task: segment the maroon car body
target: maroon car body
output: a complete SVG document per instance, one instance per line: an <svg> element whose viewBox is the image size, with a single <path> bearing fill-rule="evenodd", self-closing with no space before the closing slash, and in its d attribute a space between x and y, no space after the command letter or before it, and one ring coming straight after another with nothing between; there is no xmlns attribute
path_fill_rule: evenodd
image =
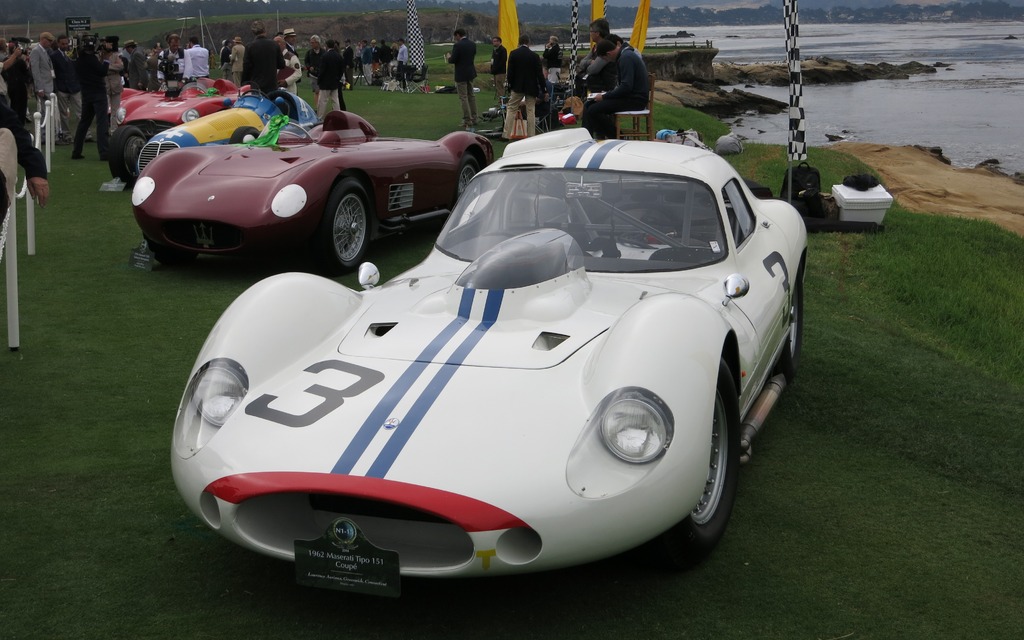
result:
<svg viewBox="0 0 1024 640"><path fill-rule="evenodd" d="M435 141L381 137L369 123L352 112L329 112L323 123L306 130L292 123L282 130L276 146L224 145L185 148L157 157L141 173L132 194L133 212L144 236L159 261L166 264L189 259L198 254L268 254L308 245L319 268L331 276L358 267L370 240L446 216L469 179L494 159L489 139L470 132L455 132Z"/></svg>
<svg viewBox="0 0 1024 640"><path fill-rule="evenodd" d="M228 80L203 78L185 85L178 93L161 91L149 92L130 89L125 89L122 95L120 107L111 117L118 126L111 136L108 163L112 176L131 184L137 176L137 161L139 153L149 138L163 130L231 107L239 92L238 87Z"/></svg>

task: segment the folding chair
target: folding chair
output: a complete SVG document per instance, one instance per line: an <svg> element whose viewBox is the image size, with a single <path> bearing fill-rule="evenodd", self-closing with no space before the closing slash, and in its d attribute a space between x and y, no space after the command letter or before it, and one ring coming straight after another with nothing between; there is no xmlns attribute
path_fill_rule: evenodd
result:
<svg viewBox="0 0 1024 640"><path fill-rule="evenodd" d="M649 99L646 109L632 111L616 112L615 117L616 139L625 140L654 140L656 133L653 126L653 103L656 74L649 73Z"/></svg>
<svg viewBox="0 0 1024 640"><path fill-rule="evenodd" d="M428 93L429 89L427 72L429 66L425 64L418 69L412 70L406 69L407 78L406 87L406 92L410 93L421 92Z"/></svg>

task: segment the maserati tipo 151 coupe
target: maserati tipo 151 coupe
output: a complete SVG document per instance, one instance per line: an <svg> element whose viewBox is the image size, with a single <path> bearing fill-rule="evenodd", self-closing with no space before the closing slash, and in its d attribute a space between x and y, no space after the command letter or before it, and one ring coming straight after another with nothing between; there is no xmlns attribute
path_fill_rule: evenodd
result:
<svg viewBox="0 0 1024 640"><path fill-rule="evenodd" d="M276 142L260 145L260 139L246 144L190 147L159 155L142 171L131 196L135 218L157 260L166 264L192 259L198 254L267 254L308 246L321 272L332 276L357 267L372 239L447 216L461 190L479 170L493 161L493 149L487 137L467 132L454 132L436 141L384 138L364 119L346 111L329 112L322 123L308 128L293 120L279 130Z"/></svg>
<svg viewBox="0 0 1024 640"><path fill-rule="evenodd" d="M234 301L217 322L194 364L173 428L172 470L180 495L200 520L225 538L259 553L296 562L298 580L314 576L337 585L374 582L359 574L359 553L402 576L487 576L544 570L584 563L632 550L669 567L684 568L704 559L723 535L733 507L741 458L795 371L801 350L806 234L801 217L785 201L757 199L727 162L709 151L659 142L593 141L583 129L567 129L511 143L504 156L471 180L425 261L378 287L371 264L360 267L362 293L310 274L283 274L261 281ZM328 551L308 546L324 538Z"/></svg>

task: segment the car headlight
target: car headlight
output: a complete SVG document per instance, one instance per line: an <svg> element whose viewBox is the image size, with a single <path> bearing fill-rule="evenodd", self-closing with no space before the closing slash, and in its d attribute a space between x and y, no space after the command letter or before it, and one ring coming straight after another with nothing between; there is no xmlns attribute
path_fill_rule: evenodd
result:
<svg viewBox="0 0 1024 640"><path fill-rule="evenodd" d="M115 114L115 122L118 126L125 121L126 115L126 109L123 107L119 107Z"/></svg>
<svg viewBox="0 0 1024 640"><path fill-rule="evenodd" d="M175 424L173 442L175 451L183 458L190 457L199 451L226 422L242 402L248 390L248 377L242 366L232 359L217 358L201 366L190 382L182 399Z"/></svg>
<svg viewBox="0 0 1024 640"><path fill-rule="evenodd" d="M155 190L156 186L154 180L149 177L142 177L137 180L132 192L132 202L133 206L141 206Z"/></svg>
<svg viewBox="0 0 1024 640"><path fill-rule="evenodd" d="M624 388L612 393L603 400L598 410L599 429L602 440L609 451L619 458L627 462L641 464L657 459L668 447L672 439L674 429L670 411L658 397L649 391L641 388Z"/></svg>
<svg viewBox="0 0 1024 640"><path fill-rule="evenodd" d="M190 122L200 117L200 113L194 108L190 108L183 113L182 118L182 122Z"/></svg>
<svg viewBox="0 0 1024 640"><path fill-rule="evenodd" d="M290 184L281 189L275 196L271 204L271 210L277 216L283 218L287 218L296 214L305 207L307 200L307 195L304 189L300 186L296 184Z"/></svg>

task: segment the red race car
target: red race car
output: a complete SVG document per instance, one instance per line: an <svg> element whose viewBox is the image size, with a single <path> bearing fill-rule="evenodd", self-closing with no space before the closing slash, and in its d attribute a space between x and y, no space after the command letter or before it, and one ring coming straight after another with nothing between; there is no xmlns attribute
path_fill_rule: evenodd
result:
<svg viewBox="0 0 1024 640"><path fill-rule="evenodd" d="M371 240L427 221L445 218L469 180L494 159L490 140L470 132L454 132L436 141L380 137L371 124L355 114L337 111L328 114L323 123L307 128L292 122L281 128L276 144L219 145L184 148L157 157L142 171L132 193L133 214L158 262L169 264L194 258L199 253L218 254L271 253L308 244L320 270L332 276L358 267Z"/></svg>
<svg viewBox="0 0 1024 640"><path fill-rule="evenodd" d="M137 160L143 146L153 135L169 128L230 107L240 91L231 81L223 79L214 80L203 78L172 91L148 92L126 89L122 95L121 106L111 117L118 126L111 137L108 162L112 176L130 184L137 178Z"/></svg>

